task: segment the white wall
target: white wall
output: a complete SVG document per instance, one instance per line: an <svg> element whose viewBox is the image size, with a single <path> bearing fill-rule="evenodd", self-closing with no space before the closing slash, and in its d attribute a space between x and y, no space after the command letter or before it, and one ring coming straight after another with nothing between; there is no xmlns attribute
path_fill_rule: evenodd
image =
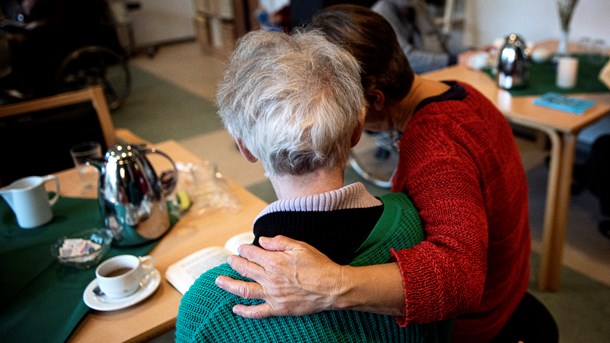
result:
<svg viewBox="0 0 610 343"><path fill-rule="evenodd" d="M466 5L465 14L465 41L467 45L478 46L487 45L497 38L502 38L513 32L520 34L526 41L531 42L550 39L558 39L560 32L560 27L556 0L464 0ZM571 25L570 40L577 41L584 36L592 39L605 39L606 46L610 45L610 0L580 0L575 10Z"/></svg>
<svg viewBox="0 0 610 343"><path fill-rule="evenodd" d="M194 22L195 13L192 0L140 0L140 9L135 10L130 13L133 22L136 47L148 46L193 38L195 37Z"/></svg>

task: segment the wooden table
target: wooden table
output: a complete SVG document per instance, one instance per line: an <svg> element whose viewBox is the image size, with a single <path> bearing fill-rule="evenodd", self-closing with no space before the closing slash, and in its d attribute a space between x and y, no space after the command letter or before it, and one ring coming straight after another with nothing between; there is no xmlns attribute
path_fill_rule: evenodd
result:
<svg viewBox="0 0 610 343"><path fill-rule="evenodd" d="M75 342L105 342L141 341L149 339L169 330L174 327L180 301L182 295L163 278L159 287L151 297L138 304L126 309L110 312L91 311L78 326L68 341ZM170 264L205 246L223 245L228 238L238 233L250 230L255 217L267 204L233 182L229 181L232 189L240 200L241 208L237 213L226 210L217 210L200 215L189 213L181 219L150 253L156 260L156 265L162 276ZM69 170L57 174L60 180L62 196L96 198L95 191L82 191L78 183L78 178L75 170ZM171 156L176 162L196 162L201 161L174 141L168 141L154 146ZM150 159L157 171L166 169L169 163L150 155Z"/></svg>
<svg viewBox="0 0 610 343"><path fill-rule="evenodd" d="M526 96L514 97L507 91L499 89L491 78L483 72L475 71L462 66L455 66L421 75L426 78L437 80L459 80L474 86L496 105L509 121L516 124L542 131L549 137L551 144L551 161L547 186L546 204L544 217L542 251L539 279L539 289L544 290L559 290L562 253L570 199L571 184L577 136L582 129L598 120L610 112L610 93L588 94L574 94L580 97L595 100L597 104L582 115L577 115L533 105L534 96Z"/></svg>

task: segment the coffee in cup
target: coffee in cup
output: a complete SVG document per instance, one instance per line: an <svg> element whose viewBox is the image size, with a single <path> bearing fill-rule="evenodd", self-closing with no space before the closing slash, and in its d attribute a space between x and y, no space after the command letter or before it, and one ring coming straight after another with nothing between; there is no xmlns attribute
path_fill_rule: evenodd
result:
<svg viewBox="0 0 610 343"><path fill-rule="evenodd" d="M101 291L107 296L111 298L121 298L131 295L139 289L141 284L146 278L150 277L151 272L155 270L154 258L150 256L139 257L131 255L120 255L111 258L100 264L96 269L96 278Z"/></svg>

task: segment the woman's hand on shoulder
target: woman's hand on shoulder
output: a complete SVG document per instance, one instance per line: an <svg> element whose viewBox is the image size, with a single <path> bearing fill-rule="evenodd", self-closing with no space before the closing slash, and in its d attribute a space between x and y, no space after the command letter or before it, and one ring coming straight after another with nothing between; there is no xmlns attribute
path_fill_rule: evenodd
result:
<svg viewBox="0 0 610 343"><path fill-rule="evenodd" d="M259 241L262 248L251 245L242 245L239 249L239 256L231 256L228 261L231 267L243 276L255 282L250 282L237 280L224 276L219 276L216 280L216 284L221 288L231 293L246 299L260 299L266 301L262 304L249 306L245 305L236 305L233 309L234 313L247 318L264 318L272 316L306 315L332 309L336 298L341 292L343 267L333 262L327 257L308 244L282 236L271 238L261 237Z"/></svg>

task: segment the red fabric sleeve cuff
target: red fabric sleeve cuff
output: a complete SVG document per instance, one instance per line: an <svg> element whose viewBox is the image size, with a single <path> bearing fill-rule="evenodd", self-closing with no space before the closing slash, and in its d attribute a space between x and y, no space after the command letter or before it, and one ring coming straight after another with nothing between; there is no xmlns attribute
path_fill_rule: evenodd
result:
<svg viewBox="0 0 610 343"><path fill-rule="evenodd" d="M396 317L396 321L397 323L400 327L404 327L408 326L406 312L405 315ZM391 253L390 258L392 262L396 262L398 261L397 252L393 247L390 252ZM403 292L404 290L404 279L403 281ZM407 307L405 303L405 308ZM401 275L402 277L402 273L401 271Z"/></svg>

